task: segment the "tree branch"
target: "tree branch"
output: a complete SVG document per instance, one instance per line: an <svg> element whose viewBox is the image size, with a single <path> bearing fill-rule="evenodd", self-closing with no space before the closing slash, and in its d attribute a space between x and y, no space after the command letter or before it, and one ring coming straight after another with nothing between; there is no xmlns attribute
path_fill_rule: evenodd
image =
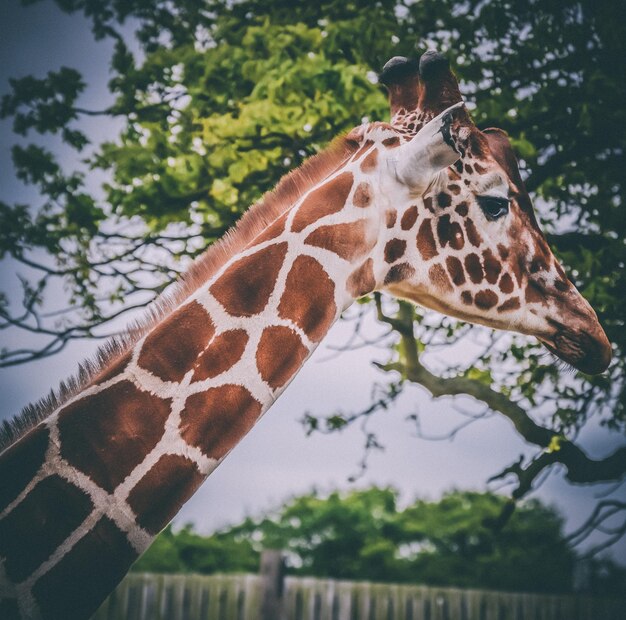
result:
<svg viewBox="0 0 626 620"><path fill-rule="evenodd" d="M570 482L578 484L614 481L622 479L626 474L626 446L621 447L603 459L592 459L576 444L557 432L536 423L520 405L483 382L463 376L441 377L428 370L421 362L413 325L413 307L402 301L395 317L384 316L381 303L377 299L377 312L380 320L392 326L401 336L399 361L375 365L387 372L397 371L405 380L424 386L435 399L445 396L467 395L484 403L492 410L500 413L510 420L519 434L528 442L540 448L539 454L524 467L523 457L490 479L490 482L513 474L517 479L517 485L511 494L511 502L506 504L500 516L488 525L500 529L510 517L515 507L515 502L533 490L534 484L540 473L558 462L566 468L565 476Z"/></svg>

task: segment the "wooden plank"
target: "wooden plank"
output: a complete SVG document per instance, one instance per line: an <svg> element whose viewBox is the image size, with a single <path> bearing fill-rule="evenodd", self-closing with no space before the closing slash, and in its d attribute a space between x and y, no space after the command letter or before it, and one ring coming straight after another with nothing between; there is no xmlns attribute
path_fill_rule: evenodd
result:
<svg viewBox="0 0 626 620"><path fill-rule="evenodd" d="M96 612L91 620L269 620L393 620L621 620L624 615L623 601L577 596L554 596L419 586L294 577L285 578L274 570L272 585L275 597L281 602L271 616L261 617L269 575L167 575L129 574Z"/></svg>
<svg viewBox="0 0 626 620"><path fill-rule="evenodd" d="M262 585L261 620L280 620L282 616L282 603L284 572L284 559L281 551L277 550L263 550L261 557L261 566L260 570Z"/></svg>
<svg viewBox="0 0 626 620"><path fill-rule="evenodd" d="M261 604L261 579L256 575L244 575L245 585L245 603L244 620L258 620L258 617Z"/></svg>
<svg viewBox="0 0 626 620"><path fill-rule="evenodd" d="M337 589L338 611L336 620L351 620L352 612L352 602L353 598L352 595L354 587L351 583L343 581L337 584Z"/></svg>

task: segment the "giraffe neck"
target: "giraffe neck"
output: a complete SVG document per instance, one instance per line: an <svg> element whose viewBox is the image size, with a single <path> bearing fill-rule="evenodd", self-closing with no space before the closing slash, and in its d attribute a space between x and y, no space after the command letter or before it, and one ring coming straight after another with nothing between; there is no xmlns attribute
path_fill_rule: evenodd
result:
<svg viewBox="0 0 626 620"><path fill-rule="evenodd" d="M378 237L378 220L370 214L371 187L355 178L362 174L360 162L353 162L315 187L223 266L161 322L73 398L0 456L0 473L10 484L0 492L0 612L9 617L49 618L88 617L125 574L130 565L214 469L280 395L345 307L375 286L371 254Z"/></svg>

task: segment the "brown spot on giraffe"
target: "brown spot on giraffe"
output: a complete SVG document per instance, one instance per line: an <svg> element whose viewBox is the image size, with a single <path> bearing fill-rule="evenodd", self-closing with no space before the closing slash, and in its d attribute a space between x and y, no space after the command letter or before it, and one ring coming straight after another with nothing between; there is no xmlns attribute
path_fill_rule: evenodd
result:
<svg viewBox="0 0 626 620"><path fill-rule="evenodd" d="M308 355L308 350L304 345L299 335L290 328L282 326L271 326L264 329L259 344L256 355L257 367L262 378L273 389L278 389L287 383L300 367Z"/></svg>
<svg viewBox="0 0 626 620"><path fill-rule="evenodd" d="M375 148L365 157L360 166L360 170L364 173L368 173L372 171L376 168L377 164L378 156L378 152Z"/></svg>
<svg viewBox="0 0 626 620"><path fill-rule="evenodd" d="M34 584L33 593L42 610L43 620L58 620L68 618L90 618L107 594L111 592L127 571L128 567L137 556L124 533L108 517L102 517L85 537L79 540L67 554ZM70 591L73 596L67 596Z"/></svg>
<svg viewBox="0 0 626 620"><path fill-rule="evenodd" d="M449 180L454 181L456 181L460 179L460 172L454 167L450 167L447 169L447 173ZM454 186L449 186L450 188Z"/></svg>
<svg viewBox="0 0 626 620"><path fill-rule="evenodd" d="M488 283L493 284L497 282L502 269L500 261L496 258L490 249L486 249L483 253L483 262L485 274L485 277Z"/></svg>
<svg viewBox="0 0 626 620"><path fill-rule="evenodd" d="M471 305L473 302L473 297L470 291L462 291L461 294L461 298L462 302L466 305Z"/></svg>
<svg viewBox="0 0 626 620"><path fill-rule="evenodd" d="M169 414L171 401L140 390L131 381L123 380L94 395L87 396L64 407L59 414L59 427L62 457L93 480L96 484L111 493L154 447L163 435L165 421Z"/></svg>
<svg viewBox="0 0 626 620"><path fill-rule="evenodd" d="M228 384L189 396L181 415L180 433L183 439L190 444L199 448L210 458L221 459L233 448L255 423L261 412L261 405L245 387Z"/></svg>
<svg viewBox="0 0 626 620"><path fill-rule="evenodd" d="M423 259L428 260L438 255L438 252L433 233L431 223L431 219L427 218L419 226L417 238L417 247Z"/></svg>
<svg viewBox="0 0 626 620"><path fill-rule="evenodd" d="M366 182L361 182L357 187L354 193L353 198L353 202L356 207L362 208L366 208L370 206L372 199L372 193L370 184Z"/></svg>
<svg viewBox="0 0 626 620"><path fill-rule="evenodd" d="M433 200L432 196L425 196L423 200L424 207L429 211L434 214L435 212L434 208L433 207Z"/></svg>
<svg viewBox="0 0 626 620"><path fill-rule="evenodd" d="M464 262L465 269L471 281L476 284L482 282L484 276L482 266L480 261L480 257L476 253L471 253L466 256Z"/></svg>
<svg viewBox="0 0 626 620"><path fill-rule="evenodd" d="M310 256L298 256L294 262L287 277L286 288L279 305L278 312L280 317L292 321L305 332L310 339L316 342L320 340L326 333L333 321L337 310L334 298L334 284L319 262Z"/></svg>
<svg viewBox="0 0 626 620"><path fill-rule="evenodd" d="M474 297L474 302L477 307L481 309L487 310L495 306L498 302L498 296L492 291L488 289L484 289L477 292Z"/></svg>
<svg viewBox="0 0 626 620"><path fill-rule="evenodd" d="M284 232L288 213L285 213L268 226L262 233L255 238L252 245L258 245L262 243L276 238Z"/></svg>
<svg viewBox="0 0 626 620"><path fill-rule="evenodd" d="M418 213L417 206L413 205L406 210L403 214L401 220L401 229L405 231L410 230L414 225L418 217Z"/></svg>
<svg viewBox="0 0 626 620"><path fill-rule="evenodd" d="M236 316L252 316L261 312L265 307L273 290L287 251L287 243L281 242L262 249L233 263L217 280L210 288L210 292L229 314Z"/></svg>
<svg viewBox="0 0 626 620"><path fill-rule="evenodd" d="M293 232L301 232L305 227L323 217L338 212L344 207L353 184L353 174L350 172L344 172L311 192L304 200L300 206L293 220L291 228Z"/></svg>
<svg viewBox="0 0 626 620"><path fill-rule="evenodd" d="M504 273L500 279L499 287L502 292L506 294L510 294L514 288L514 284L512 279L508 273Z"/></svg>
<svg viewBox="0 0 626 620"><path fill-rule="evenodd" d="M132 355L132 351L128 351L114 360L104 369L94 377L91 383L98 385L106 382L123 373L131 359Z"/></svg>
<svg viewBox="0 0 626 620"><path fill-rule="evenodd" d="M459 215L463 217L467 216L468 212L468 203L465 201L461 201L455 208L455 212L459 214Z"/></svg>
<svg viewBox="0 0 626 620"><path fill-rule="evenodd" d="M471 245L475 247L479 247L483 242L482 237L478 231L472 219L468 217L465 221L465 227L468 239Z"/></svg>
<svg viewBox="0 0 626 620"><path fill-rule="evenodd" d="M523 262L521 258L514 255L510 256L509 264L517 282L517 285L521 287L524 276Z"/></svg>
<svg viewBox="0 0 626 620"><path fill-rule="evenodd" d="M203 477L192 460L180 455L164 454L131 491L127 501L137 516L136 520L139 525L150 533L156 534L164 528L203 481Z"/></svg>
<svg viewBox="0 0 626 620"><path fill-rule="evenodd" d="M520 308L520 303L519 298L516 297L509 299L502 303L497 309L498 312L505 312L515 310Z"/></svg>
<svg viewBox="0 0 626 620"><path fill-rule="evenodd" d="M386 285L403 281L411 277L415 274L415 270L410 264L406 263L403 263L392 266L387 273L384 279L384 284Z"/></svg>
<svg viewBox="0 0 626 620"><path fill-rule="evenodd" d="M376 284L373 268L373 258L368 258L361 266L351 273L347 281L346 286L347 290L352 297L358 298L371 292L375 288Z"/></svg>
<svg viewBox="0 0 626 620"><path fill-rule="evenodd" d="M305 240L306 244L325 249L335 253L345 260L351 261L367 253L375 245L376 239L372 236L368 239L367 230L368 224L366 220L359 220L352 222L325 226L321 226L309 234Z"/></svg>
<svg viewBox="0 0 626 620"><path fill-rule="evenodd" d="M397 135L393 137L387 138L382 141L382 144L387 148L395 148L399 146L400 146L400 139Z"/></svg>
<svg viewBox="0 0 626 620"><path fill-rule="evenodd" d="M440 192L437 196L437 203L440 208L444 208L444 209L450 206L451 204L451 195L446 192Z"/></svg>
<svg viewBox="0 0 626 620"><path fill-rule="evenodd" d="M488 169L480 164L479 163L475 163L475 170L479 173L477 174L483 175L488 172Z"/></svg>
<svg viewBox="0 0 626 620"><path fill-rule="evenodd" d="M450 256L446 258L446 264L448 272L451 278L453 283L458 286L464 284L466 280L462 262L458 258L454 256Z"/></svg>
<svg viewBox="0 0 626 620"><path fill-rule="evenodd" d="M456 222L450 222L450 215L443 215L437 219L437 233L441 247L444 248L449 244L451 248L458 250L462 249L464 245L464 237L460 225Z"/></svg>
<svg viewBox="0 0 626 620"><path fill-rule="evenodd" d="M439 264L435 264L430 267L429 272L429 279L435 286L443 291L447 292L451 292L453 289L447 274L443 267Z"/></svg>
<svg viewBox="0 0 626 620"><path fill-rule="evenodd" d="M459 185L455 184L452 184L448 186L448 188L454 195L458 195L460 193L461 189Z"/></svg>
<svg viewBox="0 0 626 620"><path fill-rule="evenodd" d="M33 429L19 441L0 453L0 463L2 468L4 480L0 488L0 512L4 510L10 503L14 501L35 475L44 462L49 438L48 430L44 426L40 425Z"/></svg>
<svg viewBox="0 0 626 620"><path fill-rule="evenodd" d="M406 241L399 239L392 239L386 243L384 250L384 258L387 263L393 263L404 255L406 248Z"/></svg>
<svg viewBox="0 0 626 620"><path fill-rule="evenodd" d="M467 163L464 166L465 172L469 175L473 174L473 168L471 164Z"/></svg>
<svg viewBox="0 0 626 620"><path fill-rule="evenodd" d="M226 331L216 336L207 348L198 358L194 366L195 371L192 378L193 382L215 377L231 368L242 356L249 338L247 332L242 329L235 329Z"/></svg>
<svg viewBox="0 0 626 620"><path fill-rule="evenodd" d="M4 518L0 521L0 556L5 558L5 569L9 578L16 583L23 581L78 527L89 514L93 507L91 500L85 492L56 475L41 480L26 497Z"/></svg>
<svg viewBox="0 0 626 620"><path fill-rule="evenodd" d="M206 310L197 301L192 301L178 309L169 316L148 335L142 347L138 360L138 365L161 379L167 381L180 382L184 376L192 367L196 359L212 336L215 328Z"/></svg>
<svg viewBox="0 0 626 620"><path fill-rule="evenodd" d="M397 217L397 211L392 209L386 211L385 215L386 223L386 227L389 229L393 228L395 225Z"/></svg>
<svg viewBox="0 0 626 620"><path fill-rule="evenodd" d="M545 257L538 254L536 254L533 258L529 267L529 271L532 275L539 272L548 270L548 265Z"/></svg>
<svg viewBox="0 0 626 620"><path fill-rule="evenodd" d="M529 280L526 286L525 293L525 299L526 303L545 303L544 295L544 291L542 287L537 283L533 280Z"/></svg>
<svg viewBox="0 0 626 620"><path fill-rule="evenodd" d="M367 139L363 145L355 154L352 159L352 161L357 161L370 149L373 144L373 140L369 139Z"/></svg>
<svg viewBox="0 0 626 620"><path fill-rule="evenodd" d="M556 280L554 283L555 288L559 291L561 292L565 292L569 290L570 289L570 285L568 281Z"/></svg>
<svg viewBox="0 0 626 620"><path fill-rule="evenodd" d="M505 262L508 258L510 253L508 248L504 245L500 243L498 243L497 247L500 258Z"/></svg>

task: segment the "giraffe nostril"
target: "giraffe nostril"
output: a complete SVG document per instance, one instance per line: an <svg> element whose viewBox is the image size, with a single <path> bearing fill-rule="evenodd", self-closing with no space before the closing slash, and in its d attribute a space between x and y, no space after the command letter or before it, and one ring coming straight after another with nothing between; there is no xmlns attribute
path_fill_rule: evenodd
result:
<svg viewBox="0 0 626 620"><path fill-rule="evenodd" d="M608 368L612 358L612 352L610 344L602 328L599 325L587 331L572 332L564 331L556 335L554 339L554 352L560 357L581 371L587 374L600 374Z"/></svg>
<svg viewBox="0 0 626 620"><path fill-rule="evenodd" d="M552 352L560 358L586 374L600 374L608 368L612 358L612 347L602 327L593 313L593 317L587 314L585 318L561 315L545 318L553 331L549 338L540 338L544 345Z"/></svg>

